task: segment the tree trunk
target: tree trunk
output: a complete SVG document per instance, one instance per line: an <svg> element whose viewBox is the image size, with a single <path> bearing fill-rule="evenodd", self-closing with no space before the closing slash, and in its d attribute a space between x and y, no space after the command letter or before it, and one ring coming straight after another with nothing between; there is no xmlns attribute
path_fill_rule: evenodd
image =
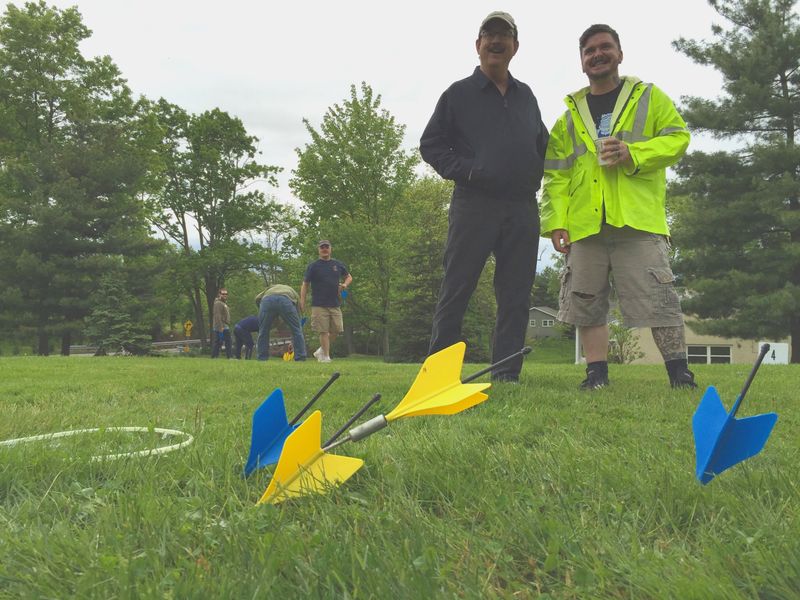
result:
<svg viewBox="0 0 800 600"><path fill-rule="evenodd" d="M800 363L800 316L796 316L790 320L790 340L791 354L790 363L795 364Z"/></svg>
<svg viewBox="0 0 800 600"><path fill-rule="evenodd" d="M389 327L384 326L382 333L382 342L381 353L384 359L389 355Z"/></svg>
<svg viewBox="0 0 800 600"><path fill-rule="evenodd" d="M353 328L351 324L347 323L344 328L344 333L347 351L348 356L354 354L355 350L353 338Z"/></svg>
<svg viewBox="0 0 800 600"><path fill-rule="evenodd" d="M37 354L44 356L49 356L49 337L46 331L39 329L38 334L38 347Z"/></svg>
<svg viewBox="0 0 800 600"><path fill-rule="evenodd" d="M195 338L201 339L201 350L205 351L208 342L206 333L205 318L203 311L201 296L199 288L195 287L189 294L189 296L193 309L196 329L195 334Z"/></svg>
<svg viewBox="0 0 800 600"><path fill-rule="evenodd" d="M61 356L70 356L71 336L71 332L67 331L62 334L61 343Z"/></svg>

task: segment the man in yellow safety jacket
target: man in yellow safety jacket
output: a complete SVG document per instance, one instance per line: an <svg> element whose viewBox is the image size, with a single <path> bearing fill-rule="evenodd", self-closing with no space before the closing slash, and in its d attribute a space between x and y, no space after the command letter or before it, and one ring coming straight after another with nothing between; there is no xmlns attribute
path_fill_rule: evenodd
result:
<svg viewBox="0 0 800 600"><path fill-rule="evenodd" d="M550 238L556 251L567 255L561 279L559 320L578 326L587 362L586 378L580 389L593 390L608 386L608 325L610 273L626 326L649 327L663 358L673 388L696 388L693 375L687 365L683 318L668 259L669 232L665 210L666 168L678 162L686 150L691 136L671 100L658 88L633 77L619 77L618 67L623 57L618 33L607 25L593 25L580 36L579 44L582 69L589 79L589 86L566 97L567 110L553 127L547 148L541 212L541 235Z"/></svg>

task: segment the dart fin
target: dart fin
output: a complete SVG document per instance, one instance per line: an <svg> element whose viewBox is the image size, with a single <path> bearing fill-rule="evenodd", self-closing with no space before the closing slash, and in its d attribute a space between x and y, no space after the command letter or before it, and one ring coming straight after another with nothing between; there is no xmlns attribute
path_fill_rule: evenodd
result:
<svg viewBox="0 0 800 600"><path fill-rule="evenodd" d="M481 392L490 387L490 383L466 384L461 383L461 373L466 345L461 341L428 357L424 362L414 382L402 400L385 418L390 421L404 416L433 415L452 415L485 401L489 397Z"/></svg>
<svg viewBox="0 0 800 600"><path fill-rule="evenodd" d="M276 463L279 458L286 439L297 426L290 426L287 418L283 393L281 389L277 388L266 398L253 414L250 452L244 471L245 478L255 470Z"/></svg>
<svg viewBox="0 0 800 600"><path fill-rule="evenodd" d="M348 479L364 465L361 459L325 453L320 447L322 414L316 410L308 419L289 435L285 443L271 482L258 502L275 504L291 498L313 493L324 493Z"/></svg>
<svg viewBox="0 0 800 600"><path fill-rule="evenodd" d="M717 391L712 385L708 387L693 417L692 423L696 450L696 477L701 483L706 484L723 471L759 453L765 445L778 418L777 414L769 413L738 419L726 411Z"/></svg>

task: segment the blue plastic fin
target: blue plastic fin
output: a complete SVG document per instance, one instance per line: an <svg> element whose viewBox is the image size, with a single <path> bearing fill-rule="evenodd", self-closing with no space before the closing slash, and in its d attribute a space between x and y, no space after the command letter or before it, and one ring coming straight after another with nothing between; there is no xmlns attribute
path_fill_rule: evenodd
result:
<svg viewBox="0 0 800 600"><path fill-rule="evenodd" d="M706 469L715 475L759 453L763 448L778 418L777 413L768 413L739 419L731 419L721 436L712 460Z"/></svg>
<svg viewBox="0 0 800 600"><path fill-rule="evenodd" d="M720 435L726 423L728 415L715 387L709 385L695 412L692 421L696 453L696 475L704 484L703 477L708 469L708 464Z"/></svg>
<svg viewBox="0 0 800 600"><path fill-rule="evenodd" d="M257 469L277 463L285 440L297 426L289 426L282 389L278 388L272 392L256 410L253 415L250 453L244 471L245 478Z"/></svg>
<svg viewBox="0 0 800 600"><path fill-rule="evenodd" d="M692 423L696 450L696 477L703 484L710 482L716 475L758 453L762 450L778 418L778 414L770 413L739 419L734 418L726 411L717 391L712 385L708 387L693 417Z"/></svg>

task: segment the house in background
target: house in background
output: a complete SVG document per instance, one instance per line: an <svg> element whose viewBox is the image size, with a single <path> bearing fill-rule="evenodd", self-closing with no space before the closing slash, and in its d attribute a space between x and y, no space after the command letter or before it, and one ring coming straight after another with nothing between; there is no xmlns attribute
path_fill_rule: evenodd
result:
<svg viewBox="0 0 800 600"><path fill-rule="evenodd" d="M684 316L686 328L687 359L690 364L753 364L758 356L761 344L767 341L771 344L771 350L764 360L764 364L784 364L788 363L790 344L789 339L757 341L734 338L727 338L711 335L694 333L691 326L696 319L688 316ZM638 328L635 330L640 349L644 352L644 356L631 364L656 364L664 362L648 328Z"/></svg>
<svg viewBox="0 0 800 600"><path fill-rule="evenodd" d="M555 326L557 321L557 311L548 307L542 306L529 308L529 321L526 334L526 338L535 338L558 337L562 334Z"/></svg>

